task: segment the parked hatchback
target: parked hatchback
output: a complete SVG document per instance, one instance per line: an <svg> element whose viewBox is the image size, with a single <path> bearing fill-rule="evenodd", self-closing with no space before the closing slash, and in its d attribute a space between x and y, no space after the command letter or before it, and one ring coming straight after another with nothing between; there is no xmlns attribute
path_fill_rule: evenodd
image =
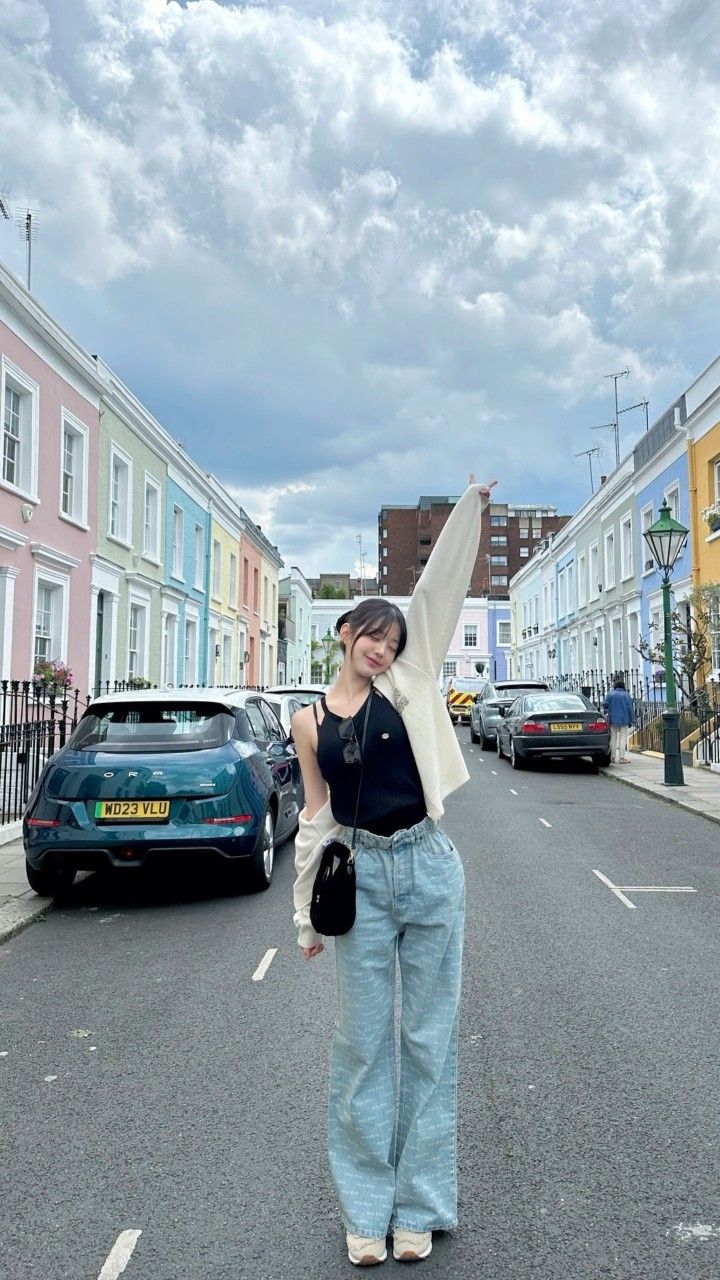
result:
<svg viewBox="0 0 720 1280"><path fill-rule="evenodd" d="M491 747L494 743L503 708L509 707L518 696L525 692L549 690L548 682L518 679L491 682L487 684L473 706L471 717L471 742L480 742L483 748Z"/></svg>
<svg viewBox="0 0 720 1280"><path fill-rule="evenodd" d="M252 692L146 691L97 697L87 709L65 747L49 759L31 796L22 825L28 880L37 893L53 896L69 887L79 869L138 868L151 861L172 874L173 860L188 853L226 863L252 888L265 889L272 880L275 846L294 833L303 799L298 760L273 710L261 695Z"/></svg>

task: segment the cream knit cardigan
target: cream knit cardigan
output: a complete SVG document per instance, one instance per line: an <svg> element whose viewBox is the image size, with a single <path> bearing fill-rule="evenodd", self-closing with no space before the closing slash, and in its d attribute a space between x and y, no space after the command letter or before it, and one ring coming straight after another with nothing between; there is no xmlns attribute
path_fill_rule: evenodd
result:
<svg viewBox="0 0 720 1280"><path fill-rule="evenodd" d="M407 644L401 655L373 682L379 691L391 700L402 717L421 779L428 816L437 823L444 812L442 800L466 781L469 777L436 677L446 655L462 609L479 545L481 500L478 485L471 485L457 502L442 531L412 595L407 617ZM294 924L299 928L298 946L309 947L321 940L310 924L309 913L313 883L319 865L323 843L341 830L332 817L329 798L311 820L302 809L295 844Z"/></svg>

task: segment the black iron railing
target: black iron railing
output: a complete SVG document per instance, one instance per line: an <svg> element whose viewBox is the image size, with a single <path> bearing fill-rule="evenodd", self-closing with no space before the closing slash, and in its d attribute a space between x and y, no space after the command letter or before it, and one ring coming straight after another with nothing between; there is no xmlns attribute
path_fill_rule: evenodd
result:
<svg viewBox="0 0 720 1280"><path fill-rule="evenodd" d="M0 682L0 824L20 819L46 760L64 745L91 701L91 697L81 695L79 690L42 682L5 680ZM161 689L144 681L104 682L96 687L94 696L118 692L133 692L143 688ZM177 686L177 688L197 689L211 687L205 685ZM246 686L259 692L261 686Z"/></svg>

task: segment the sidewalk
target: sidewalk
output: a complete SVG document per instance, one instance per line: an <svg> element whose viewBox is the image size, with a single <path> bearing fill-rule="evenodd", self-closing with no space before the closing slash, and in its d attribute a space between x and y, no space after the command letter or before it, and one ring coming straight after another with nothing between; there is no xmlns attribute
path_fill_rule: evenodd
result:
<svg viewBox="0 0 720 1280"><path fill-rule="evenodd" d="M0 844L0 943L6 941L46 912L52 905L52 899L41 898L30 889L25 873L25 860L22 840L16 840L9 843Z"/></svg>
<svg viewBox="0 0 720 1280"><path fill-rule="evenodd" d="M664 761L662 756L633 752L628 763L608 767L601 770L604 775L614 781L640 790L720 824L720 773L704 769L685 768L684 774L686 786L682 787L667 787L664 783ZM25 862L22 841L18 839L3 844L0 828L0 944L46 913L53 905L52 899L38 897L29 887L25 874Z"/></svg>

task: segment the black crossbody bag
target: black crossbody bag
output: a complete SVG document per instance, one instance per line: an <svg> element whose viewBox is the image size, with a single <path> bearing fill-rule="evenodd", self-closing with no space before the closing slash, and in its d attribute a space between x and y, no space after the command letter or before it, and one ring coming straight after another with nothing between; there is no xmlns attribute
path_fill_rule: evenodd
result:
<svg viewBox="0 0 720 1280"><path fill-rule="evenodd" d="M330 840L323 848L320 865L314 881L310 911L310 921L316 932L324 936L338 936L348 933L354 924L356 913L356 882L354 853L364 766L364 752L369 715L373 694L372 688L369 693L360 748L360 771L353 829L350 847L336 839Z"/></svg>

